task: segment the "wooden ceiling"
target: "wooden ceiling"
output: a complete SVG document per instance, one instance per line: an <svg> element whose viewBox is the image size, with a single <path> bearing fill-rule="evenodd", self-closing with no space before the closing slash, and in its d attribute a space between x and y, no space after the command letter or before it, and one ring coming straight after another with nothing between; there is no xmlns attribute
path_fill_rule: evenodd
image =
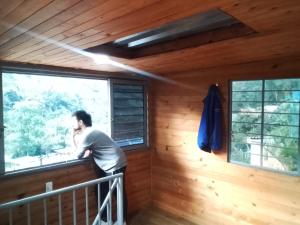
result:
<svg viewBox="0 0 300 225"><path fill-rule="evenodd" d="M64 48L63 43L78 49L84 49L112 41L128 35L157 27L176 20L215 8L220 9L236 18L256 31L257 33L248 36L207 44L201 46L129 60L113 58L115 61L157 74L165 75L185 71L264 60L276 59L280 58L286 60L300 56L300 0L183 0L64 0L0 0L0 61L7 61L20 62L106 71L118 71L122 69L108 65L97 65L89 58Z"/></svg>

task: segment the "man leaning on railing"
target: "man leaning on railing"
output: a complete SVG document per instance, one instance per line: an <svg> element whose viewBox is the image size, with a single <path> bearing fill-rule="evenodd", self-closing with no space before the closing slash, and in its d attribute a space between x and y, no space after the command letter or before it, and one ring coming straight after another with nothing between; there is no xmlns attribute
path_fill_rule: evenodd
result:
<svg viewBox="0 0 300 225"><path fill-rule="evenodd" d="M127 162L126 157L124 153L120 147L108 136L104 133L99 130L92 128L92 122L91 115L83 110L80 110L73 113L73 142L77 152L78 152L78 158L84 158L90 156L92 156L96 173L99 178L109 176L114 174L123 173L123 211L124 225L126 224L127 208L127 200L125 188L125 175ZM109 191L109 183L105 181L101 186L100 202L102 202ZM107 224L107 214L103 213L101 216L101 224ZM97 192L96 190L96 195L98 200ZM116 195L115 191L113 195Z"/></svg>

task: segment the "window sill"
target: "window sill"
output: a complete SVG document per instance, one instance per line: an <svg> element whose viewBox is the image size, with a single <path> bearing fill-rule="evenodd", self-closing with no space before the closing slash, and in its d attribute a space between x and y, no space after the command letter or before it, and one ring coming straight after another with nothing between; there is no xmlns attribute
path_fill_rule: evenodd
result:
<svg viewBox="0 0 300 225"><path fill-rule="evenodd" d="M20 170L7 172L7 173L0 175L0 181L6 179L8 179L26 175L32 175L38 173L49 171L52 171L58 169L71 167L82 164L89 163L89 158L85 158L87 159L77 159L65 162L47 165L39 167L28 168ZM150 151L150 147L146 145L137 145L135 146L130 146L126 148L122 148L126 154L128 154L126 153L132 154L135 152L137 152Z"/></svg>
<svg viewBox="0 0 300 225"><path fill-rule="evenodd" d="M0 181L6 179L14 178L19 176L30 175L47 171L50 171L58 169L72 167L78 165L79 165L90 162L88 158L84 159L77 159L65 162L64 162L53 164L38 167L28 168L24 169L15 171L11 171L4 174L0 175Z"/></svg>
<svg viewBox="0 0 300 225"><path fill-rule="evenodd" d="M141 144L139 145L134 145L121 147L121 148L124 152L139 151L143 151L151 149L149 148L151 147L145 144Z"/></svg>

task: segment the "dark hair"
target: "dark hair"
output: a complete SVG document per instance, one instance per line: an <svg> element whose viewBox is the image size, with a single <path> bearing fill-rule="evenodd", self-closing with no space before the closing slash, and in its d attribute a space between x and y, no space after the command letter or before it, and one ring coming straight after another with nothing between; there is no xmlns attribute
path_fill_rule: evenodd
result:
<svg viewBox="0 0 300 225"><path fill-rule="evenodd" d="M74 116L75 116L78 121L81 120L82 120L85 126L88 127L92 126L92 122L91 115L86 112L87 111L81 110L79 110L75 112L71 115Z"/></svg>

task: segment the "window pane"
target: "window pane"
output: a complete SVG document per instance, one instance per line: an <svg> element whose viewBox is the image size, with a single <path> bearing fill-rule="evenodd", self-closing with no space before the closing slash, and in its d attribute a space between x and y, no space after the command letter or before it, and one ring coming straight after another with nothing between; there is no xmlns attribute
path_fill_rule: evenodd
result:
<svg viewBox="0 0 300 225"><path fill-rule="evenodd" d="M245 133L256 134L260 134L261 132L261 124L245 123L241 123L233 122L232 125L232 132Z"/></svg>
<svg viewBox="0 0 300 225"><path fill-rule="evenodd" d="M233 161L240 162L246 164L250 164L250 145L245 143L238 143L232 142L231 145L231 160Z"/></svg>
<svg viewBox="0 0 300 225"><path fill-rule="evenodd" d="M113 137L116 142L121 146L127 146L145 143L145 110L144 106L145 102L144 95L144 85L120 84L113 84L113 108L114 112L113 129Z"/></svg>
<svg viewBox="0 0 300 225"><path fill-rule="evenodd" d="M264 135L273 136L281 136L285 137L298 138L299 132L299 127L284 126L278 125L264 125Z"/></svg>
<svg viewBox="0 0 300 225"><path fill-rule="evenodd" d="M265 83L265 90L300 90L300 79L277 79L273 80L266 80Z"/></svg>
<svg viewBox="0 0 300 225"><path fill-rule="evenodd" d="M238 134L234 133L233 135L232 133L231 146L231 160L251 165L260 165L260 156L261 150L260 146L261 140L261 136L259 135L254 135L239 133Z"/></svg>
<svg viewBox="0 0 300 225"><path fill-rule="evenodd" d="M265 97L265 101L278 102L299 102L300 100L300 91L266 91L264 97Z"/></svg>
<svg viewBox="0 0 300 225"><path fill-rule="evenodd" d="M270 168L282 171L297 171L297 165L298 149L290 148L279 148L272 146L264 146L263 149L263 158L262 163L264 168L265 167Z"/></svg>
<svg viewBox="0 0 300 225"><path fill-rule="evenodd" d="M256 144L260 144L261 142L261 135L257 134L258 135L250 134L234 133L232 135L232 139L230 139L234 142L239 143Z"/></svg>
<svg viewBox="0 0 300 225"><path fill-rule="evenodd" d="M262 92L250 92L244 91L246 92L238 92L234 93L232 97L232 101L262 101Z"/></svg>
<svg viewBox="0 0 300 225"><path fill-rule="evenodd" d="M262 81L260 80L256 80L252 81L233 81L232 84L232 91L261 91L262 89Z"/></svg>
<svg viewBox="0 0 300 225"><path fill-rule="evenodd" d="M261 123L261 113L234 113L236 112L232 113L232 121L235 122L240 122L257 123Z"/></svg>
<svg viewBox="0 0 300 225"><path fill-rule="evenodd" d="M65 77L43 76L9 73L3 73L3 107L4 125L7 127L4 132L5 171L11 171L25 168L38 166L75 159L77 155L72 152L70 132L71 124L71 116L74 111L81 109L88 111L93 117L93 125L98 128L109 134L110 128L109 101L108 82L105 80L97 80Z"/></svg>
<svg viewBox="0 0 300 225"><path fill-rule="evenodd" d="M276 79L278 80L236 81L232 82L231 122L231 138L230 161L239 162L245 164L254 165L263 168L268 168L281 171L296 173L300 173L299 162L300 158L299 151L299 116L300 109L299 105L300 101L300 79ZM264 86L265 90L262 90L264 81ZM263 133L260 132L263 127ZM262 100L262 92L264 96ZM264 107L262 111L262 104Z"/></svg>
<svg viewBox="0 0 300 225"><path fill-rule="evenodd" d="M294 113L298 114L299 112L299 104L291 103L265 103L264 107L264 111L267 113Z"/></svg>
<svg viewBox="0 0 300 225"><path fill-rule="evenodd" d="M140 107L138 108L143 108L143 103L144 105L143 99L137 99L139 98L133 99L135 98L130 99L118 98L116 96L115 100L114 105L115 103L115 108L129 108L133 107L136 108Z"/></svg>
<svg viewBox="0 0 300 225"><path fill-rule="evenodd" d="M232 111L235 112L261 112L262 110L262 106L261 102L232 102Z"/></svg>
<svg viewBox="0 0 300 225"><path fill-rule="evenodd" d="M292 138L283 137L265 136L263 142L264 145L267 146L273 146L282 148L286 147L287 148L298 149L298 139Z"/></svg>
<svg viewBox="0 0 300 225"><path fill-rule="evenodd" d="M115 115L114 119L114 123L130 122L143 122L144 120L144 116L142 115L125 116L117 116Z"/></svg>
<svg viewBox="0 0 300 225"><path fill-rule="evenodd" d="M291 114L283 114L269 113L265 113L264 116L264 123L267 124L287 125L294 126L298 126L299 122L299 115Z"/></svg>

